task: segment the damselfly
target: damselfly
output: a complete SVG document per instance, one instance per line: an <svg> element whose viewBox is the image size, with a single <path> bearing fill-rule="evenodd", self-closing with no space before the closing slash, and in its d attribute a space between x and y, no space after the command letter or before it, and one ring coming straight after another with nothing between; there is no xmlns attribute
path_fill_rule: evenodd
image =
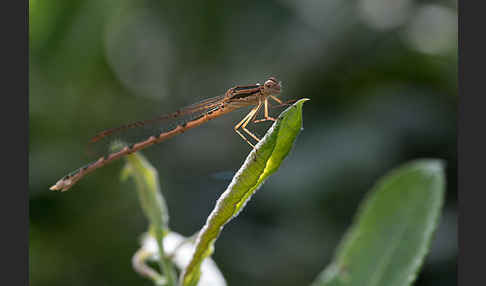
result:
<svg viewBox="0 0 486 286"><path fill-rule="evenodd" d="M262 85L258 84L245 86L236 86L230 89L222 96L211 98L179 110L173 113L144 121L139 121L103 131L99 133L91 139L92 144L108 136L128 129L135 128L169 119L175 119L182 116L196 113L200 113L200 115L173 128L164 132L151 136L129 146L126 146L120 150L99 158L98 160L76 170L62 178L54 185L50 189L56 191L66 191L87 174L124 156L143 149L166 140L174 136L242 107L250 106L254 106L246 116L234 126L234 131L253 147L254 146L243 133L245 133L258 142L260 139L246 128L250 122L256 123L270 120L275 122L275 118L269 116L269 98L281 104L283 103L275 95L280 94L281 84L275 77L271 77ZM261 119L256 119L258 112L263 107L265 116Z"/></svg>

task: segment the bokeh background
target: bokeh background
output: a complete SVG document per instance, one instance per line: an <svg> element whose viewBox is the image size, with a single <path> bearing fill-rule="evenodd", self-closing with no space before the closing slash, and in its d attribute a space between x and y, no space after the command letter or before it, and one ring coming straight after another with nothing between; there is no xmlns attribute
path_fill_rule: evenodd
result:
<svg viewBox="0 0 486 286"><path fill-rule="evenodd" d="M83 179L69 192L55 193L48 190L60 177L92 160L85 152L88 139L100 130L169 112L202 99L223 94L231 85L261 83L272 74L283 82L282 99L311 98L304 106L304 129L281 169L267 181L237 218L227 225L217 243L213 257L230 285L308 285L332 259L333 252L352 220L360 201L378 178L396 166L415 158L441 158L447 160L447 197L441 222L422 270L415 285L456 285L457 241L456 139L457 93L457 5L455 1L383 0L166 1L144 0L30 0L29 153L30 285L151 285L150 281L138 276L131 268L131 256L139 246L139 236L147 227L131 182L119 182L123 160L103 168ZM246 112L242 109L143 152L158 170L171 217L170 225L173 230L187 236L198 230L250 150L231 129ZM262 137L269 124L251 127Z"/></svg>

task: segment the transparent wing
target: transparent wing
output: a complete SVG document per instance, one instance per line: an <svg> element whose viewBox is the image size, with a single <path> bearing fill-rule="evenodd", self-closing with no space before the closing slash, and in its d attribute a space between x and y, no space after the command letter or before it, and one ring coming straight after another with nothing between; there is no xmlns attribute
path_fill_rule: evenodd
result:
<svg viewBox="0 0 486 286"><path fill-rule="evenodd" d="M206 99L199 102L183 108L175 112L168 114L163 115L150 119L143 120L130 123L113 128L102 131L97 134L91 138L90 142L94 143L108 136L133 128L138 128L143 127L147 125L161 124L162 125L167 121L174 120L185 117L192 114L194 115L198 115L218 105L224 99L224 95Z"/></svg>
<svg viewBox="0 0 486 286"><path fill-rule="evenodd" d="M98 133L91 138L86 150L88 157L97 157L111 152L110 147L112 143L117 141L130 145L145 140L151 136L157 136L195 118L216 107L223 101L224 95L206 99L178 110L178 111L149 119L133 122L113 128L107 129Z"/></svg>

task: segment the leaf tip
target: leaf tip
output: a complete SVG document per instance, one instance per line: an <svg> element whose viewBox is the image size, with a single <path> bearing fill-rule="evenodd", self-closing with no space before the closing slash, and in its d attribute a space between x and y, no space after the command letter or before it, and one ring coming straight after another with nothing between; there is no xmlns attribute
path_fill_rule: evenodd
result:
<svg viewBox="0 0 486 286"><path fill-rule="evenodd" d="M425 168L428 170L435 173L440 172L442 172L445 168L447 164L446 161L442 160L428 160L428 166Z"/></svg>
<svg viewBox="0 0 486 286"><path fill-rule="evenodd" d="M415 166L419 167L420 168L425 172L436 175L439 174L443 174L445 169L447 165L447 161L440 159L419 159L415 161Z"/></svg>

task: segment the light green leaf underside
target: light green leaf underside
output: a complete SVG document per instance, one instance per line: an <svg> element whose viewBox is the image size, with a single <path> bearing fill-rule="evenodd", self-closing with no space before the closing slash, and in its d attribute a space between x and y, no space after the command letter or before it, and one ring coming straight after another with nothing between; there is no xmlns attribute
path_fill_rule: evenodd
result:
<svg viewBox="0 0 486 286"><path fill-rule="evenodd" d="M213 249L213 245L225 224L238 214L252 196L269 176L277 170L284 159L290 151L297 136L302 128L302 104L309 99L301 99L281 113L277 120L262 139L255 147L256 147L248 156L240 169L236 174L228 187L218 200L214 209L208 218L206 223L200 232L197 240L195 252L189 265L182 274L182 285L186 286L191 285L196 285L200 275L200 265L205 258L212 254Z"/></svg>
<svg viewBox="0 0 486 286"><path fill-rule="evenodd" d="M349 286L353 285L366 286L403 286L412 284L422 264L429 247L430 241L439 219L445 190L445 182L443 164L440 160L424 159L411 162L394 171L379 181L362 204L354 223L345 237L338 249L334 260L312 285L317 286Z"/></svg>
<svg viewBox="0 0 486 286"><path fill-rule="evenodd" d="M130 177L134 180L142 208L149 221L152 226L165 229L168 228L169 215L165 201L161 194L159 183L158 174L154 167L150 164L142 154L137 152L133 154L126 156L126 164L121 175L123 181Z"/></svg>
<svg viewBox="0 0 486 286"><path fill-rule="evenodd" d="M162 245L165 236L170 232L169 227L169 218L167 206L160 190L158 175L157 171L148 161L144 156L138 152L133 154L126 156L126 164L122 172L122 181L130 177L134 180L140 202L145 215L149 221L149 230L155 237L158 245L159 255L159 265L164 278L167 282L165 285L171 286L176 284L176 273L172 264L166 254ZM157 286L158 281L155 281Z"/></svg>

